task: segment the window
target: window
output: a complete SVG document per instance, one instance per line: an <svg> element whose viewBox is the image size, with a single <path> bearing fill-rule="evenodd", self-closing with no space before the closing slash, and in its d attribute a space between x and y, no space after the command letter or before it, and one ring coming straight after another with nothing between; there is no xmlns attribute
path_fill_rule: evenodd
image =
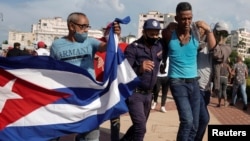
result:
<svg viewBox="0 0 250 141"><path fill-rule="evenodd" d="M23 34L21 37L21 41L24 41L25 37Z"/></svg>
<svg viewBox="0 0 250 141"><path fill-rule="evenodd" d="M13 40L16 40L16 34L13 34Z"/></svg>
<svg viewBox="0 0 250 141"><path fill-rule="evenodd" d="M31 44L31 41L29 39L27 42L28 46L32 45Z"/></svg>

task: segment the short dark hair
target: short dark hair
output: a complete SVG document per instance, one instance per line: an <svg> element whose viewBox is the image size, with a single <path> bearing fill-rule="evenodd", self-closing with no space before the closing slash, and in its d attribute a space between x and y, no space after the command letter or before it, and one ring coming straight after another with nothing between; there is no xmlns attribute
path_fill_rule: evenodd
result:
<svg viewBox="0 0 250 141"><path fill-rule="evenodd" d="M190 3L186 2L181 2L177 5L176 10L176 14L180 13L182 11L192 10L192 7Z"/></svg>
<svg viewBox="0 0 250 141"><path fill-rule="evenodd" d="M15 42L14 44L14 48L19 47L20 47L21 44L19 42Z"/></svg>

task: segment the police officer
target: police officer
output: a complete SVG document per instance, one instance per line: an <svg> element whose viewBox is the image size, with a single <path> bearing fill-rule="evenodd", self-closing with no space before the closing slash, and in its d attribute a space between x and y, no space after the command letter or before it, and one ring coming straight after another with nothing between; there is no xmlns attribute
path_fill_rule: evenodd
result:
<svg viewBox="0 0 250 141"><path fill-rule="evenodd" d="M149 114L150 113L152 97L152 90L156 82L157 75L159 67L159 64L162 58L162 47L159 35L161 29L159 21L153 19L149 19L144 22L143 29L143 35L139 39L128 45L125 51L125 56L141 81L141 82L138 86L134 91L133 95L127 99L127 103L129 111L130 116L133 124L128 130L121 140L122 141L143 141L146 131L146 125Z"/></svg>

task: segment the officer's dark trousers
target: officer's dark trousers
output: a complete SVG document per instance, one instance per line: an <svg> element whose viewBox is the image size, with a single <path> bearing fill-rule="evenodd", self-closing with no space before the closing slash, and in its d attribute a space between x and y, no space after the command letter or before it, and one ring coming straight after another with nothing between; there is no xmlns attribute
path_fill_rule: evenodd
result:
<svg viewBox="0 0 250 141"><path fill-rule="evenodd" d="M120 117L115 117L117 118L112 118L110 121L111 135L111 141L119 141L120 127Z"/></svg>
<svg viewBox="0 0 250 141"><path fill-rule="evenodd" d="M132 125L128 130L124 136L121 140L122 141L143 141L146 131L146 125L147 121L150 111L151 107L152 95L151 93L145 94L135 93L127 99L127 103L129 111L130 116L132 121Z"/></svg>

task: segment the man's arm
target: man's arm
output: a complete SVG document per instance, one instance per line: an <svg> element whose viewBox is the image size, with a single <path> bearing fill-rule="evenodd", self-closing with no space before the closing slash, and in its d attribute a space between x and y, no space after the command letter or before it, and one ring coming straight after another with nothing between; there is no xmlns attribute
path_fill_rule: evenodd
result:
<svg viewBox="0 0 250 141"><path fill-rule="evenodd" d="M164 28L161 33L162 34L162 38L165 46L167 46L171 38L173 32L177 27L178 24L174 22L172 22L168 24L167 27Z"/></svg>
<svg viewBox="0 0 250 141"><path fill-rule="evenodd" d="M113 25L114 31L114 33L118 35L121 33L120 24L117 22L112 23L115 25ZM105 42L101 42L100 46L98 50L99 52L103 52L106 51L107 47L107 43Z"/></svg>
<svg viewBox="0 0 250 141"><path fill-rule="evenodd" d="M197 27L199 28L197 29L202 28L199 30L204 30L204 34L206 35L207 41L206 41L209 48L211 49L215 47L216 45L216 40L214 36L213 32L208 24L203 21L197 21L195 22Z"/></svg>
<svg viewBox="0 0 250 141"><path fill-rule="evenodd" d="M172 22L168 24L167 27L164 28L161 33L162 35L162 45L163 49L162 50L162 65L160 67L160 73L165 74L166 62L168 55L168 45L171 39L171 38L173 31L177 28L177 24L178 23Z"/></svg>
<svg viewBox="0 0 250 141"><path fill-rule="evenodd" d="M244 65L246 66L245 73L245 77L247 80L248 76L248 68L246 64Z"/></svg>
<svg viewBox="0 0 250 141"><path fill-rule="evenodd" d="M235 69L236 67L234 63L232 70L231 68L231 73L234 77L235 73Z"/></svg>
<svg viewBox="0 0 250 141"><path fill-rule="evenodd" d="M142 61L140 60L137 53L138 53L137 50L137 43L130 43L132 44L128 45L125 51L125 53L124 53L126 58L131 66L134 70L137 75L139 76L143 74L143 73L147 71L149 72L153 70L155 66L154 67L154 62L150 60L147 59Z"/></svg>
<svg viewBox="0 0 250 141"><path fill-rule="evenodd" d="M134 70L137 75L138 75L138 72L140 72L140 65L141 65L140 63L137 59L136 55L137 51L136 53L136 47L132 44L136 44L137 43L132 43L128 45L124 53L125 57L128 61L131 66Z"/></svg>
<svg viewBox="0 0 250 141"><path fill-rule="evenodd" d="M229 78L233 77L232 76L232 69L228 63L227 65L227 69L229 73Z"/></svg>

